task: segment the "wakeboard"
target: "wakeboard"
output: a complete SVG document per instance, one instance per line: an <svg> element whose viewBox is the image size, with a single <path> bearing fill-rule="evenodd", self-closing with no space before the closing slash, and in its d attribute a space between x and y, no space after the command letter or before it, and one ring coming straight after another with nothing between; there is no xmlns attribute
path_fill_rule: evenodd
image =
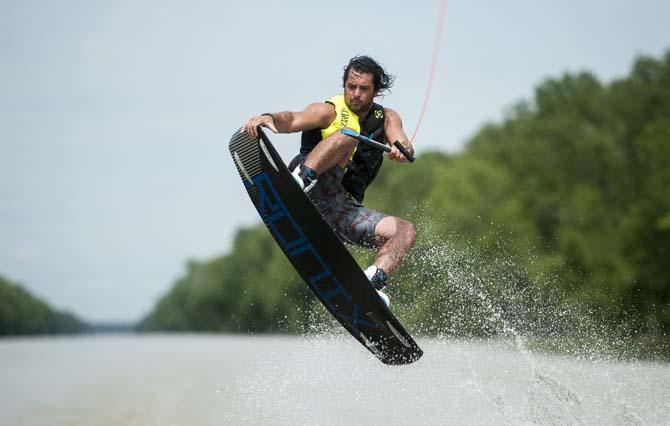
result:
<svg viewBox="0 0 670 426"><path fill-rule="evenodd" d="M263 131L258 127L259 139L254 139L244 132L238 131L231 138L229 148L238 172L251 199L265 224L279 246L301 277L328 311L336 318L349 333L385 364L409 364L419 359L424 353L382 300L350 253L295 181L285 164Z"/></svg>

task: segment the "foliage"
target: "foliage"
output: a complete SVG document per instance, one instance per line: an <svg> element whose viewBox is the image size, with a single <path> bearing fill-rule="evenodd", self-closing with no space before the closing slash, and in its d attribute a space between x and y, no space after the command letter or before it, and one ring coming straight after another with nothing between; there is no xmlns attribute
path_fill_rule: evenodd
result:
<svg viewBox="0 0 670 426"><path fill-rule="evenodd" d="M482 336L513 332L552 336L608 330L637 335L670 332L670 168L665 164L670 155L670 51L661 59L638 57L629 76L605 85L589 73L569 74L542 82L536 89L534 99L518 103L502 122L486 124L468 143L462 153L451 155L434 152L422 153L415 166L386 165L368 193L367 203L372 207L412 220L420 233L416 248L395 277L390 289L395 310L402 319L428 333L462 336ZM297 332L308 328L315 299L291 268L263 226L239 231L230 254L210 261L189 263L185 274L142 323L144 329L258 331ZM356 249L357 258L364 264L372 258Z"/></svg>
<svg viewBox="0 0 670 426"><path fill-rule="evenodd" d="M161 329L178 330L235 331L253 332L258 331L280 331L297 332L306 319L312 309L313 299L307 287L303 285L288 261L263 226L238 231L231 254L206 262L189 262L185 276L178 280L170 292L160 300L156 308L140 325L140 329L151 330Z"/></svg>
<svg viewBox="0 0 670 426"><path fill-rule="evenodd" d="M70 313L56 311L49 307L46 303L30 294L20 286L10 282L0 275L0 335L12 335L58 333L76 333L84 331L87 326Z"/></svg>

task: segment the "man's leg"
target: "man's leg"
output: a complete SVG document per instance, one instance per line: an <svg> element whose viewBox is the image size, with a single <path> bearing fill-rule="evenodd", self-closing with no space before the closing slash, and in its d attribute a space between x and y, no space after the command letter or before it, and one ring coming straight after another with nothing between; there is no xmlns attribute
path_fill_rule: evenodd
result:
<svg viewBox="0 0 670 426"><path fill-rule="evenodd" d="M375 228L375 236L380 243L374 263L377 267L381 269L387 274L392 274L402 261L415 242L416 232L413 225L408 221L392 216L387 216L378 223Z"/></svg>
<svg viewBox="0 0 670 426"><path fill-rule="evenodd" d="M358 141L354 138L343 134L337 131L318 143L306 158L303 164L307 167L314 170L318 175L336 165L344 168L349 162L349 158L352 152L357 145Z"/></svg>

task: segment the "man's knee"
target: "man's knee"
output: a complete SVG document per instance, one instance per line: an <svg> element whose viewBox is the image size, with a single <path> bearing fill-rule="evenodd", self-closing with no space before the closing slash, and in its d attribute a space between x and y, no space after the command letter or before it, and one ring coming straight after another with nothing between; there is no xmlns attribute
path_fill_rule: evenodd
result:
<svg viewBox="0 0 670 426"><path fill-rule="evenodd" d="M387 216L377 224L375 228L375 236L381 244L390 239L401 240L408 243L409 246L413 245L416 238L416 232L413 224L406 220L391 216Z"/></svg>
<svg viewBox="0 0 670 426"><path fill-rule="evenodd" d="M335 144L339 146L351 148L357 146L358 142L355 138L346 135L338 131L333 133L322 141Z"/></svg>
<svg viewBox="0 0 670 426"><path fill-rule="evenodd" d="M357 145L357 140L340 132L336 132L322 140L312 152L312 155L320 158L307 158L305 164L313 168L322 163L321 157L327 157L331 160L326 161L328 167L324 167L318 171L321 172L333 165L337 165L345 168L349 161L351 154Z"/></svg>
<svg viewBox="0 0 670 426"><path fill-rule="evenodd" d="M416 239L416 231L414 226L411 222L401 219L399 221L400 225L399 230L403 235L404 239L407 241L410 248L414 243Z"/></svg>
<svg viewBox="0 0 670 426"><path fill-rule="evenodd" d="M343 160L349 160L350 155L353 150L357 147L358 141L352 137L344 135L340 132L335 132L324 141L334 145L337 153L342 156Z"/></svg>

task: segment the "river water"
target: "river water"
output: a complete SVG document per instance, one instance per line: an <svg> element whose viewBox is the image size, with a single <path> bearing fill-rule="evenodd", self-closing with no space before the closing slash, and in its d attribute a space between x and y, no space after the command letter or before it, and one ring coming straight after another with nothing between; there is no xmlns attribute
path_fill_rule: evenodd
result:
<svg viewBox="0 0 670 426"><path fill-rule="evenodd" d="M425 352L424 358L409 366L385 366L349 336L311 337L158 334L154 335L98 335L75 337L0 339L0 425L231 425L246 424L291 425L542 424L625 425L670 424L670 365L658 363L598 361L532 353L506 341L485 342L418 339Z"/></svg>

